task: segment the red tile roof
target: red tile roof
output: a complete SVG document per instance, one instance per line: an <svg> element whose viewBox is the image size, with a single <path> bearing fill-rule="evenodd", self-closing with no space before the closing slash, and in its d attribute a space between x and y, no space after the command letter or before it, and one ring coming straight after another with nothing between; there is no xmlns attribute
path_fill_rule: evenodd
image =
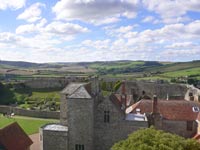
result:
<svg viewBox="0 0 200 150"><path fill-rule="evenodd" d="M198 141L199 143L200 141L200 134L197 134L192 138Z"/></svg>
<svg viewBox="0 0 200 150"><path fill-rule="evenodd" d="M1 145L3 145L6 149L7 150L27 150L33 142L32 141L19 125L15 122L16 123L13 123L9 125L2 129L0 129L0 141Z"/></svg>
<svg viewBox="0 0 200 150"><path fill-rule="evenodd" d="M195 106L200 108L200 104L195 102L183 100L158 100L158 109L159 113L163 116L163 118L170 120L185 120L190 121L200 119L200 117L199 112L195 112L193 111L193 107ZM152 111L152 100L142 100L134 104L128 108L129 112L134 113L136 113L136 109L139 108L142 114L143 113L151 113Z"/></svg>

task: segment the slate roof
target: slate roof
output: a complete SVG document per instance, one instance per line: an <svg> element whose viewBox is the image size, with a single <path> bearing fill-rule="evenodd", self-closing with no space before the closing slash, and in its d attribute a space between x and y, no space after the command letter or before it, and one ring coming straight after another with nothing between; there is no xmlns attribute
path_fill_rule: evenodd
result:
<svg viewBox="0 0 200 150"><path fill-rule="evenodd" d="M5 147L6 150L27 150L33 143L32 141L19 125L15 122L16 123L13 123L9 125L2 129L0 129L0 142L3 147Z"/></svg>
<svg viewBox="0 0 200 150"><path fill-rule="evenodd" d="M66 126L64 126L60 124L48 124L42 127L44 129L42 130L56 131L66 131L67 132L68 131L68 127Z"/></svg>
<svg viewBox="0 0 200 150"><path fill-rule="evenodd" d="M132 95L126 95L126 100L127 106L129 106L131 102L132 98ZM116 97L119 102L122 103L121 96L121 94L115 94Z"/></svg>
<svg viewBox="0 0 200 150"><path fill-rule="evenodd" d="M121 109L122 105L121 94L111 94L110 99L113 104L115 104L115 105L119 110L123 110ZM130 103L132 99L132 95L128 95L126 96L127 100L127 106L130 106Z"/></svg>
<svg viewBox="0 0 200 150"><path fill-rule="evenodd" d="M66 95L68 97L66 98L70 98L74 99L73 98L77 99L82 98L86 99L90 99L93 97L89 94L90 92L87 87L88 83L71 83L67 85L66 88L64 88L61 92L61 93Z"/></svg>
<svg viewBox="0 0 200 150"><path fill-rule="evenodd" d="M196 102L183 100L169 100L171 101L163 100L158 100L158 109L159 113L163 116L164 119L173 120L182 120L191 121L195 120L200 119L199 112L195 112L193 111L193 107L199 107L200 109L200 104ZM129 107L126 112L129 113L136 113L136 109L138 108L140 109L140 113L151 113L152 111L152 100L142 100L138 102Z"/></svg>

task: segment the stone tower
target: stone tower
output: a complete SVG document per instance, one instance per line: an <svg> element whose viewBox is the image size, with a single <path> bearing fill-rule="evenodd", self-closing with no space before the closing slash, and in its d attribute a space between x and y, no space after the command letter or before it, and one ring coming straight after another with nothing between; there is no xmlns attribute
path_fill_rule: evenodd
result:
<svg viewBox="0 0 200 150"><path fill-rule="evenodd" d="M63 125L67 125L68 127L68 150L93 150L93 135L94 135L93 131L94 127L93 128L94 120L94 100L91 91L91 84L87 83L70 83L61 93L62 97L61 104L61 124Z"/></svg>

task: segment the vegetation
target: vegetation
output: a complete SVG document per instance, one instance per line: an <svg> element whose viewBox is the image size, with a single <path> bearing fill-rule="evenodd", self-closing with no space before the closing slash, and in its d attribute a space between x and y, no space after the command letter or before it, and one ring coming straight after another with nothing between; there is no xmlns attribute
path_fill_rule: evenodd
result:
<svg viewBox="0 0 200 150"><path fill-rule="evenodd" d="M54 111L59 110L60 104L60 97L59 90L57 89L42 89L38 90L34 89L31 89L27 87L22 83L12 84L4 84L0 83L0 105L17 104L22 108L29 109L47 110Z"/></svg>
<svg viewBox="0 0 200 150"><path fill-rule="evenodd" d="M183 78L190 78L200 80L200 61L182 62L167 62L145 61L133 61L124 60L120 61L113 61L95 62L73 63L48 63L42 64L23 62L18 62L0 61L0 79L24 80L41 77L63 77L69 74L72 75L91 75L96 73L100 75L108 76L113 77L127 77L127 79L152 80L165 80L179 82L183 83ZM6 77L4 76L6 71Z"/></svg>
<svg viewBox="0 0 200 150"><path fill-rule="evenodd" d="M2 128L14 122L17 122L28 135L30 135L38 132L40 127L46 124L50 123L54 123L58 122L58 120L50 119L45 119L37 118L27 117L15 116L11 118L4 117L0 114L1 115L0 118L0 128Z"/></svg>
<svg viewBox="0 0 200 150"><path fill-rule="evenodd" d="M141 129L129 135L128 139L121 141L115 144L112 148L112 150L200 150L200 144L196 141L192 139L184 139L184 138L177 135L172 134L159 130L157 130L151 127L152 128L142 129Z"/></svg>

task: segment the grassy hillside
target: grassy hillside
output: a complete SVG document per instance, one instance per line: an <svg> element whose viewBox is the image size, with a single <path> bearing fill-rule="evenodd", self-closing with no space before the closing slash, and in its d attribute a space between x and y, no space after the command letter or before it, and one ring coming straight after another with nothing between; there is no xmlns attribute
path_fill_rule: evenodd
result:
<svg viewBox="0 0 200 150"><path fill-rule="evenodd" d="M6 73L9 79L22 80L27 80L31 78L44 77L62 77L70 75L91 75L95 74L112 77L124 77L128 79L143 79L147 80L152 79L159 79L170 80L173 78L186 77L200 79L200 61L182 62L167 62L145 61L136 61L123 60L119 61L111 61L93 62L71 63L52 63L40 64L24 62L16 62L0 61L0 79L4 79ZM25 68L19 68L23 66Z"/></svg>
<svg viewBox="0 0 200 150"><path fill-rule="evenodd" d="M146 69L144 68L159 66L160 66L164 65L158 62L152 61L115 61L111 62L95 62L87 65L91 68L93 68L97 70L97 73L102 74L119 74L128 73L137 72L141 72Z"/></svg>

